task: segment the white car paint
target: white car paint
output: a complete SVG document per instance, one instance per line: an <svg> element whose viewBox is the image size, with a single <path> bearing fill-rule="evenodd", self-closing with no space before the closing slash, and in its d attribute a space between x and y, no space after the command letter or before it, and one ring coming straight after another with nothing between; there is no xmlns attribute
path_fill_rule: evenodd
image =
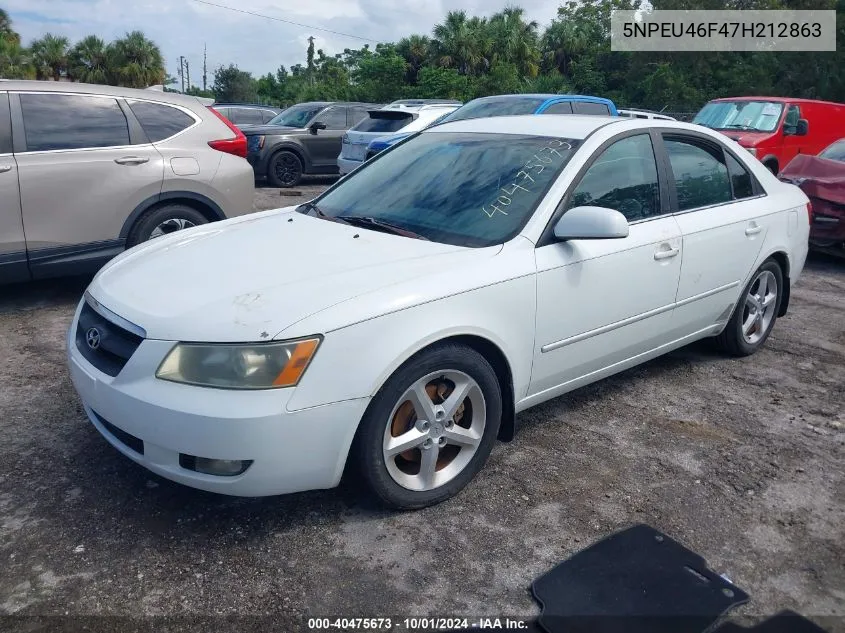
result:
<svg viewBox="0 0 845 633"><path fill-rule="evenodd" d="M87 293L109 311L143 328L147 336L116 378L102 373L82 356L74 340L81 303L69 330L67 344L71 377L94 425L122 453L160 475L201 489L250 496L332 487L338 484L358 424L374 394L406 359L432 343L457 335L481 337L502 351L510 370L516 412L722 330L755 269L775 252L788 259L785 283L794 284L805 262L809 229L805 195L796 187L781 182L730 139L704 128L679 122L564 115L475 119L441 125L422 134L449 132L514 133L585 139L517 237L501 245L475 250L370 231L295 213L293 206L186 230L139 246L114 259L92 282ZM601 146L622 133L653 128L698 132L734 150L768 195L723 205L714 212L694 211L631 223L627 239L560 241L538 246L555 209L580 171ZM324 339L297 387L256 391L235 391L177 384L156 379L156 369L177 341L242 342L297 339L320 334ZM179 452L218 459L254 459L246 473L233 477L203 475L179 466ZM144 455L133 452L112 435L95 414L144 441Z"/></svg>

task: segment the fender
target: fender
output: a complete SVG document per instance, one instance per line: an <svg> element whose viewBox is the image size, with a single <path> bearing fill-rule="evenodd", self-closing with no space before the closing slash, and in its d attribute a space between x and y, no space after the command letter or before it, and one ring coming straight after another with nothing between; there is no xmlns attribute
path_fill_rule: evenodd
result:
<svg viewBox="0 0 845 633"><path fill-rule="evenodd" d="M127 218L124 223L119 234L119 239L126 239L131 228L139 217L147 210L160 202L171 200L192 200L200 203L208 209L213 216L213 221L227 219L220 206L209 198L201 194L185 191L169 191L149 197L137 206Z"/></svg>

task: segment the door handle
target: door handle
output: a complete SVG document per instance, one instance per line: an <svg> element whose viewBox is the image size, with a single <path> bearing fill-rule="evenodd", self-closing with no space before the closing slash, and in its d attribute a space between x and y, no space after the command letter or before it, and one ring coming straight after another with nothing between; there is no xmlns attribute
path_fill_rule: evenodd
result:
<svg viewBox="0 0 845 633"><path fill-rule="evenodd" d="M755 223L751 223L745 230L745 236L752 236L760 233L763 228Z"/></svg>
<svg viewBox="0 0 845 633"><path fill-rule="evenodd" d="M654 259L658 261L671 258L677 256L681 250L678 248L670 248L665 250L659 250L654 253Z"/></svg>
<svg viewBox="0 0 845 633"><path fill-rule="evenodd" d="M141 157L130 156L128 157L118 158L113 161L120 165L136 165L143 164L149 162L149 158Z"/></svg>
<svg viewBox="0 0 845 633"><path fill-rule="evenodd" d="M0 173L4 173L8 172L12 170L12 166L10 165L0 165Z"/></svg>

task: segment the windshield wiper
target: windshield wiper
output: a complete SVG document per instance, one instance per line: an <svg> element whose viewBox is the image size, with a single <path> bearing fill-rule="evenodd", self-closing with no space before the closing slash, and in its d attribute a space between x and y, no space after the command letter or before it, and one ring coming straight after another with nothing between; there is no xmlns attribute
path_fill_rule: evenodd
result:
<svg viewBox="0 0 845 633"><path fill-rule="evenodd" d="M749 130L756 129L751 126L744 125L740 124L732 124L724 126L724 129L734 129Z"/></svg>
<svg viewBox="0 0 845 633"><path fill-rule="evenodd" d="M318 217L328 220L341 223L350 224L352 223L346 222L345 218L334 216L329 216L322 211L314 201L311 201L299 206L297 210L301 213L306 214L313 210Z"/></svg>
<svg viewBox="0 0 845 633"><path fill-rule="evenodd" d="M431 241L426 237L402 227L395 225L385 221L368 216L337 216L337 218L349 224L383 232L391 234L429 241Z"/></svg>

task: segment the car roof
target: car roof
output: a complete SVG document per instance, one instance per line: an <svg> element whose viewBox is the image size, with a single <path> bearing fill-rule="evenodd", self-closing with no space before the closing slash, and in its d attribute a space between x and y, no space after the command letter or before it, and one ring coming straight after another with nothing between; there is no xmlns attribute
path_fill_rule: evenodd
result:
<svg viewBox="0 0 845 633"><path fill-rule="evenodd" d="M227 102L215 102L212 107L235 107L263 109L274 110L279 110L279 108L275 106L258 104L243 103Z"/></svg>
<svg viewBox="0 0 845 633"><path fill-rule="evenodd" d="M519 115L468 119L445 123L423 130L422 134L452 132L535 135L584 140L598 129L608 126L613 126L613 130L621 132L627 129L669 128L693 131L724 140L723 135L698 125L671 120L653 119L640 119L624 117L569 114L545 114L543 115Z"/></svg>
<svg viewBox="0 0 845 633"><path fill-rule="evenodd" d="M195 106L199 103L197 98L189 95L150 89L137 89L113 86L70 82L40 81L29 80L5 80L0 83L0 90L7 91L29 91L104 95L142 99L182 105L189 104Z"/></svg>
<svg viewBox="0 0 845 633"><path fill-rule="evenodd" d="M798 98L763 96L745 96L741 97L727 97L714 99L710 102L741 101L767 101L775 103L811 103L841 106L845 105L841 103L819 100Z"/></svg>
<svg viewBox="0 0 845 633"><path fill-rule="evenodd" d="M518 93L520 94L511 94L493 95L476 99L473 101L492 101L499 100L532 99L543 100L546 102L560 100L579 100L606 103L612 102L610 100L602 97L587 95L565 94Z"/></svg>

